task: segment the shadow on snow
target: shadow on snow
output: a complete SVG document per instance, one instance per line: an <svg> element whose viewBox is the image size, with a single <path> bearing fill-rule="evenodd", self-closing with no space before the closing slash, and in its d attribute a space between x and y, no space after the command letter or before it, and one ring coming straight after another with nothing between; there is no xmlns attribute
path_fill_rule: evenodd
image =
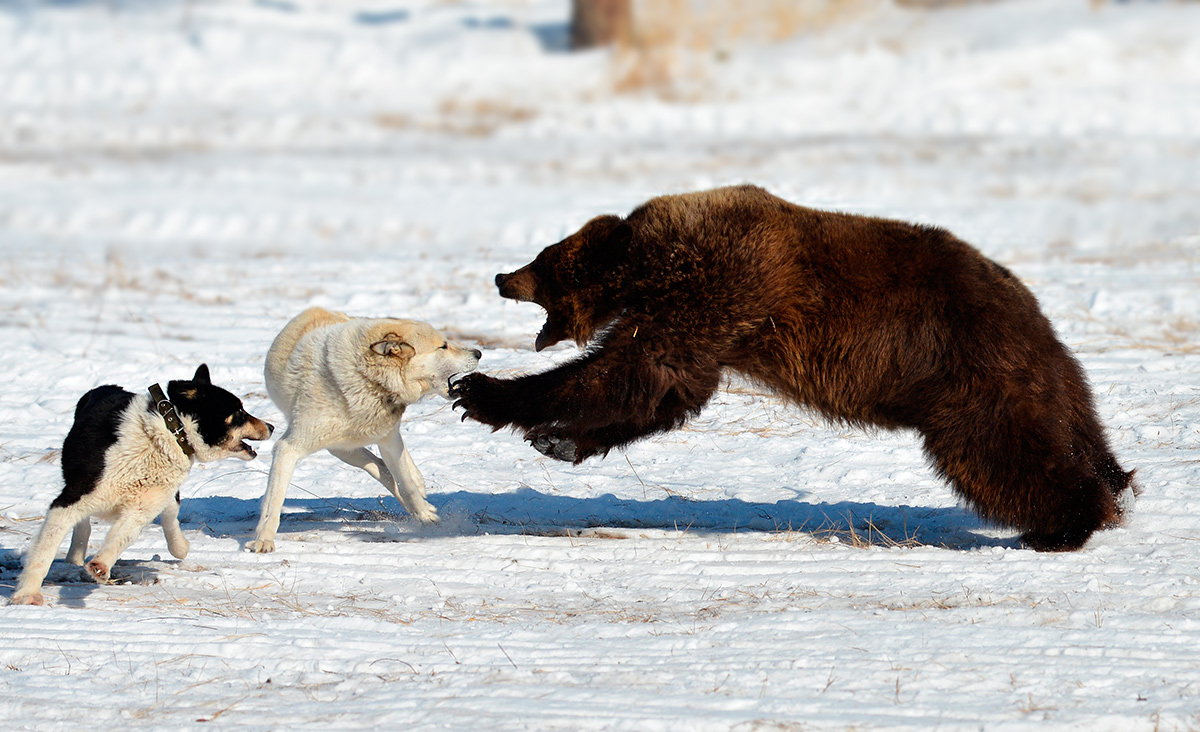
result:
<svg viewBox="0 0 1200 732"><path fill-rule="evenodd" d="M43 586L52 585L60 587L55 605L80 608L84 607L86 598L102 586L93 580L85 567L69 564L61 559L55 559L43 582ZM131 584L150 585L159 583L159 570L168 565L156 555L152 560L118 560L111 570L110 584ZM22 566L22 555L14 549L0 548L0 584L3 588L3 599L5 604L11 596ZM174 559L171 564L179 564Z"/></svg>
<svg viewBox="0 0 1200 732"><path fill-rule="evenodd" d="M672 496L660 499L630 500L608 494L584 498L554 496L523 486L509 493L448 492L428 496L443 517L438 527L417 527L391 495L371 498L288 498L280 530L284 534L312 530L353 531L367 541L378 542L485 533L559 536L596 529L673 531L695 533L791 533L863 547L931 546L963 551L991 546L1020 547L1018 538L989 536L984 522L966 509L893 506L854 502L819 503L785 500L774 503L754 503L736 499L698 501ZM260 501L219 496L185 499L181 516L186 530L200 528L208 534L238 536L244 545L251 540ZM98 587L83 568L59 560L54 563L44 583L60 586L58 604L77 607ZM113 568L114 583L156 584L159 570L168 565L157 554L150 560L119 560ZM0 548L0 582L9 597L21 569L21 556L16 549ZM409 529L399 534L376 525L406 523Z"/></svg>
<svg viewBox="0 0 1200 732"><path fill-rule="evenodd" d="M964 550L993 546L1018 547L1017 538L999 538L986 533L987 525L971 512L961 507L940 508L893 506L855 502L819 503L785 500L774 503L754 503L736 499L698 501L672 496L660 499L630 500L607 494L584 498L551 495L523 486L507 494L460 491L429 495L442 517L442 526L417 528L418 535L466 535L484 532L559 536L574 529L636 529L719 533L752 532L805 534L816 540L834 540L859 546L933 546ZM329 528L343 531L350 522L404 522L411 527L401 538L410 539L414 525L398 502L389 495L372 498L331 498L287 499L280 532ZM200 524L215 534L244 535L248 543L258 514L259 501L226 497L209 497L184 500L182 518L186 524ZM377 536L377 540L393 540L397 537L372 530L364 533Z"/></svg>

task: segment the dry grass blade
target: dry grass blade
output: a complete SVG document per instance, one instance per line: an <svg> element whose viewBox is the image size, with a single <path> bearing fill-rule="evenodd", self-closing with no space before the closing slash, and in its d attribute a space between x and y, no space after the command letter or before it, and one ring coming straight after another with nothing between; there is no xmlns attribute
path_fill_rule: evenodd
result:
<svg viewBox="0 0 1200 732"><path fill-rule="evenodd" d="M893 533L882 529L869 517L863 521L856 521L851 514L847 514L845 521L836 521L826 517L822 525L814 529L805 531L803 527L799 530L808 533L815 541L843 544L860 549L875 547L890 548L911 548L929 546L918 539L916 529L911 530L903 526L898 539Z"/></svg>

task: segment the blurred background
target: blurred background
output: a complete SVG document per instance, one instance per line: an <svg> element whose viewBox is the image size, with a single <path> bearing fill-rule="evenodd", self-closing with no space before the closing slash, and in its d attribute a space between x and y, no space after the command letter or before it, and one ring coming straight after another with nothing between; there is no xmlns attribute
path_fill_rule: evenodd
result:
<svg viewBox="0 0 1200 732"><path fill-rule="evenodd" d="M188 302L225 309L223 327L247 328L258 313L268 325L245 335L268 343L274 325L312 302L360 313L411 312L483 345L523 348L539 314L498 304L491 281L599 213L624 213L654 195L751 181L800 204L944 225L1026 279L1072 347L1085 354L1132 346L1194 353L1200 338L1200 275L1200 3L1179 1L1015 0L304 0L2 0L0 8L0 280L15 339L33 325L93 312L78 353L127 352L164 333L198 339ZM152 358L189 356L156 345ZM99 364L79 382L104 378ZM258 380L256 360L245 377Z"/></svg>
<svg viewBox="0 0 1200 732"><path fill-rule="evenodd" d="M1197 166L1200 141L1200 3L1171 1L1013 0L954 2L947 0L5 0L0 3L0 246L131 251L148 245L263 252L409 248L430 253L537 248L597 211L623 211L652 195L733 182L758 182L799 203L940 222L1006 260L1080 257L1133 263L1194 249L1200 226Z"/></svg>

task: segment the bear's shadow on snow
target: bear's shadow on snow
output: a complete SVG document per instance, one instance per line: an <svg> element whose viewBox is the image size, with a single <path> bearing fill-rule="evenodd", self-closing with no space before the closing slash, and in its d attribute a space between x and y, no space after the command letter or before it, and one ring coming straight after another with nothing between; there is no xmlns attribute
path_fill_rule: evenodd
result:
<svg viewBox="0 0 1200 732"><path fill-rule="evenodd" d="M834 540L859 546L933 546L957 549L970 549L988 546L1019 547L1017 538L999 538L978 532L987 527L976 515L960 507L940 508L883 505L857 502L817 503L786 499L773 503L755 503L738 499L692 500L673 495L658 499L630 500L607 494L584 498L555 496L522 486L512 493L481 494L462 491L442 494L430 500L451 518L465 510L483 530L500 534L505 526L513 533L546 533L557 536L564 529L651 529L705 533L753 532L808 535L817 540Z"/></svg>
<svg viewBox="0 0 1200 732"><path fill-rule="evenodd" d="M561 536L576 530L661 530L695 533L756 532L808 536L817 541L835 541L856 546L928 546L962 550L990 547L1020 547L1018 538L992 536L988 525L965 508L896 506L854 502L814 503L787 499L776 503L754 503L738 499L692 500L671 496L659 499L630 500L607 494L583 498L550 495L524 486L507 493L445 492L427 496L443 517L440 526L417 525L391 495L369 498L339 498L287 499L279 531L282 536L310 531L351 531L369 541L406 541L421 537L471 535L480 533ZM258 501L223 497L184 499L181 518L187 529L201 523L209 533L236 536L246 545L252 539L253 523L257 521ZM399 525L400 530L379 527Z"/></svg>
<svg viewBox="0 0 1200 732"><path fill-rule="evenodd" d="M50 605L83 608L87 597L104 586L94 582L84 567L70 564L58 557L52 564L43 583L43 594L50 588L57 588L57 598L49 599ZM159 571L163 563L156 558L151 560L136 560L118 559L111 571L111 584L122 585L127 584L150 585L159 583ZM5 604L12 595L22 567L22 556L16 549L0 548L0 594Z"/></svg>

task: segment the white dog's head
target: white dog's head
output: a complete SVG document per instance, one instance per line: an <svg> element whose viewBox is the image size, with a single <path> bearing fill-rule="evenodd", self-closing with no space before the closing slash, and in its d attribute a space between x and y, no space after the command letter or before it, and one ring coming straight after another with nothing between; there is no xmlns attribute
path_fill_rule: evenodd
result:
<svg viewBox="0 0 1200 732"><path fill-rule="evenodd" d="M448 397L449 381L453 375L474 371L482 355L478 349L470 349L450 341L441 333L427 324L409 320L387 320L376 323L369 334L367 360L371 378L392 393L403 403L411 403L428 394L434 393Z"/></svg>

